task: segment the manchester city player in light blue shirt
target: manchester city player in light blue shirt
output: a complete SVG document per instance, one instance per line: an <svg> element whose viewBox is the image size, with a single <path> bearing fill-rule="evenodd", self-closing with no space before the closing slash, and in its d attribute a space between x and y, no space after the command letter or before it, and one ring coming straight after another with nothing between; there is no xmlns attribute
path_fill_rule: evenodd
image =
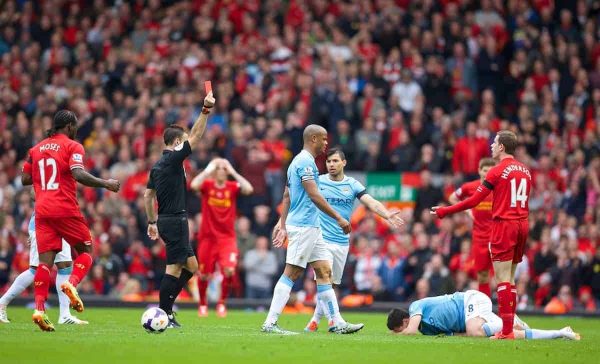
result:
<svg viewBox="0 0 600 364"><path fill-rule="evenodd" d="M331 281L331 268L327 246L323 239L321 230L318 209L337 221L337 229L346 234L351 230L350 223L331 207L319 192L318 170L314 158L325 151L327 144L327 131L318 125L310 125L305 128L303 135L304 148L292 161L287 172L287 184L283 198L283 209L281 218L274 230L274 247L280 247L288 240L285 269L274 289L273 297L268 315L262 327L262 332L288 335L294 333L280 328L277 324L277 320L289 298L293 282L300 278L308 263L314 268L317 281L317 298L327 309L326 314L331 323L330 332L348 334L361 330L364 324L349 324L340 316L338 303Z"/></svg>
<svg viewBox="0 0 600 364"><path fill-rule="evenodd" d="M404 223L400 216L401 211L390 211L381 203L368 194L365 187L355 179L344 174L344 169L347 163L345 155L341 149L333 148L327 152L326 166L329 173L319 176L319 185L320 191L327 201L344 219L349 220L354 209L354 203L356 198L369 209L383 218L393 227L397 228ZM319 217L324 239L330 254L329 259L332 264L332 280L334 285L340 285L349 249L349 235L340 230L335 220L321 211ZM314 314L305 329L308 333L316 331L320 320L327 309L317 302Z"/></svg>
<svg viewBox="0 0 600 364"><path fill-rule="evenodd" d="M465 292L457 292L453 294L434 297L429 297L415 301L410 305L408 311L401 309L394 309L388 314L387 326L392 332L405 335L413 335L419 332L425 335L452 335L478 337L491 337L502 329L502 320L492 312L492 302L488 296L476 290L469 290ZM515 316L514 330L516 339L550 339L563 338L573 340L580 340L580 335L568 327L557 330L546 330L532 329L521 319Z"/></svg>

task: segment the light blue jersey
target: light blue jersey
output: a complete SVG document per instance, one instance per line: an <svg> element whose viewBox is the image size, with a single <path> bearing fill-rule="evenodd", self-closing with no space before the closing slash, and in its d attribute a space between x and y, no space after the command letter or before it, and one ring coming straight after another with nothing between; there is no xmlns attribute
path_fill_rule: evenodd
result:
<svg viewBox="0 0 600 364"><path fill-rule="evenodd" d="M413 302L409 308L409 316L422 315L421 323L418 330L425 335L435 335L442 334L451 335L455 333L462 333L466 332L464 305L464 292L457 292L451 295L446 295L434 297L430 297Z"/></svg>
<svg viewBox="0 0 600 364"><path fill-rule="evenodd" d="M318 188L319 182L319 173L313 156L307 150L302 150L292 161L287 171L287 185L289 189L290 201L290 206L286 225L301 227L320 227L318 209L306 192L302 184L303 181L314 180Z"/></svg>
<svg viewBox="0 0 600 364"><path fill-rule="evenodd" d="M32 213L29 223L28 228L29 235L31 235L33 233L35 233L35 213Z"/></svg>
<svg viewBox="0 0 600 364"><path fill-rule="evenodd" d="M335 181L331 180L328 174L319 176L320 186L319 184L320 192L332 208L336 210L343 218L349 221L353 210L355 199L359 198L366 193L365 187L359 182L353 178L346 176L340 181ZM321 226L324 240L329 243L345 245L349 245L349 234L345 234L334 219L323 212L319 211Z"/></svg>

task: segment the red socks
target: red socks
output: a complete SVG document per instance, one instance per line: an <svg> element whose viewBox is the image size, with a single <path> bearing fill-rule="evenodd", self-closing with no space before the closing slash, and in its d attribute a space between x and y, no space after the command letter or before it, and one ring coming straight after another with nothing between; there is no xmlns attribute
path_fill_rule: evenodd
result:
<svg viewBox="0 0 600 364"><path fill-rule="evenodd" d="M73 263L73 269L72 273L69 278L69 281L75 288L86 275L92 266L93 260L90 254L86 253L81 253Z"/></svg>
<svg viewBox="0 0 600 364"><path fill-rule="evenodd" d="M499 315L503 322L502 333L504 335L508 335L513 331L514 313L513 308L515 305L513 301L513 294L511 288L511 284L508 282L503 282L498 284L497 289L499 311Z"/></svg>
<svg viewBox="0 0 600 364"><path fill-rule="evenodd" d="M203 280L199 278L198 277L198 281L199 297L200 297L199 302L201 306L207 306L207 294L208 280Z"/></svg>
<svg viewBox="0 0 600 364"><path fill-rule="evenodd" d="M45 303L47 299L50 282L50 269L45 263L40 263L36 271L34 278L34 289L35 305L35 309L39 311L45 311Z"/></svg>
<svg viewBox="0 0 600 364"><path fill-rule="evenodd" d="M230 288L233 277L228 277L225 275L223 275L222 283L221 288L221 296L219 302L220 303L225 303L229 293L229 288Z"/></svg>
<svg viewBox="0 0 600 364"><path fill-rule="evenodd" d="M487 283L479 283L479 287L478 290L486 295L491 298L491 291L489 282Z"/></svg>

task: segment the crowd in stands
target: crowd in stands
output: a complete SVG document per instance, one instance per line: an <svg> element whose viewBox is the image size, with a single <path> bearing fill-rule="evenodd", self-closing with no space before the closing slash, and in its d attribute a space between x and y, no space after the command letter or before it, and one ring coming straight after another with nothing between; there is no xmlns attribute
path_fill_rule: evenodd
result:
<svg viewBox="0 0 600 364"><path fill-rule="evenodd" d="M443 203L461 182L477 178L478 159L490 155L490 142L499 129L516 131L521 144L515 156L533 170L529 245L517 275L519 308L536 307L556 313L577 309L595 311L600 301L600 4L585 0L380 0L366 1L286 0L170 0L7 0L0 13L0 293L28 264L27 226L34 206L31 192L20 184L20 172L29 148L43 139L55 112L63 107L75 111L79 119L78 139L86 147L85 168L95 175L119 179L123 187L120 195L79 187L79 203L93 233L95 264L81 291L123 298L149 294L158 287L166 263L163 243L148 240L142 195L150 168L162 154L162 130L173 122L189 128L202 109L203 81L212 80L216 102L201 144L185 164L189 181L215 156L225 157L254 185L254 195L240 200L237 225L241 273L233 295L269 299L274 278L282 271L283 252L270 247L270 233L276 221L289 160L302 149L302 128L311 122L325 126L329 132L330 146L340 146L348 158L348 171L416 172L421 177L414 210L405 210L406 226L394 232L370 213L355 223L349 260L340 291L343 296L371 296L378 300L404 301L474 287L470 240L471 221L465 213L437 221L428 214L428 207ZM188 207L190 230L197 233L201 217L199 196L188 192ZM310 275L296 286L297 299L308 301L314 296ZM267 257L269 264L256 266L256 257Z"/></svg>

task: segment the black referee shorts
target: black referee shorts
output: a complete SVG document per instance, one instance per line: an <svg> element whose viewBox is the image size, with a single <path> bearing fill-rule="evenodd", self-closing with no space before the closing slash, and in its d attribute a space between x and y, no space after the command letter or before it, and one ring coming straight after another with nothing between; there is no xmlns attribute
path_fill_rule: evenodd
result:
<svg viewBox="0 0 600 364"><path fill-rule="evenodd" d="M166 245L166 261L168 265L179 263L182 264L186 263L187 259L195 255L189 240L189 229L186 214L182 214L180 215L163 215L158 217L157 225L160 236Z"/></svg>

